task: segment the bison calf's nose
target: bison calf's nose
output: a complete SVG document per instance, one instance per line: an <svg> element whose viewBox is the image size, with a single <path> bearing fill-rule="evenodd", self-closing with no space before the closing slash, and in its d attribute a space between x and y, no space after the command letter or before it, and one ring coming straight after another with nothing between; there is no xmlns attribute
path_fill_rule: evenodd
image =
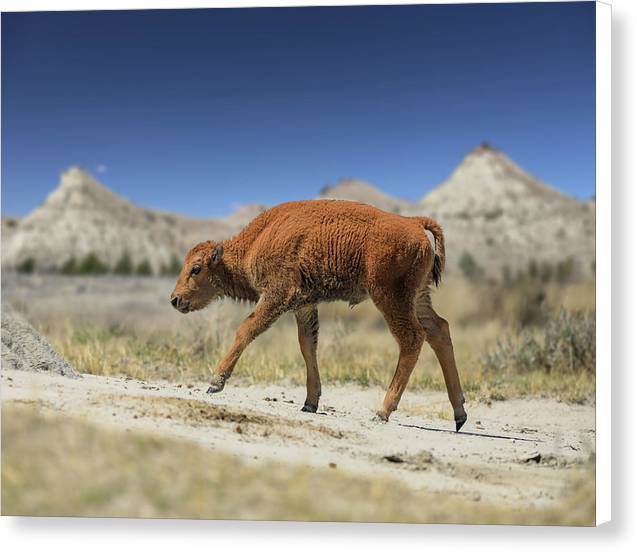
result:
<svg viewBox="0 0 637 552"><path fill-rule="evenodd" d="M176 297L172 297L170 301L172 305L174 308L178 308L179 298L175 296Z"/></svg>

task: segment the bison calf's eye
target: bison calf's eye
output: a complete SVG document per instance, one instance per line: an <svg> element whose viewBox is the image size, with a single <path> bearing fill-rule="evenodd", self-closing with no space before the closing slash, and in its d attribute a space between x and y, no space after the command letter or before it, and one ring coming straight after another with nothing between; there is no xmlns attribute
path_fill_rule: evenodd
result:
<svg viewBox="0 0 637 552"><path fill-rule="evenodd" d="M200 273L201 267L197 265L193 267L191 271L191 275L196 275Z"/></svg>

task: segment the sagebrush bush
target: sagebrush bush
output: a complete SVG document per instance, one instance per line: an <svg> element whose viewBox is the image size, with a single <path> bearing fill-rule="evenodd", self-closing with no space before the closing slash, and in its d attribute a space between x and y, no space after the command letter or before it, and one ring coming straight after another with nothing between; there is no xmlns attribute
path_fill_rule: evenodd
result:
<svg viewBox="0 0 637 552"><path fill-rule="evenodd" d="M152 268L150 262L146 259L140 262L137 266L135 270L135 273L142 276L151 276L153 273Z"/></svg>
<svg viewBox="0 0 637 552"><path fill-rule="evenodd" d="M75 256L72 256L65 261L61 266L59 270L60 273L66 275L73 275L88 276L108 274L109 270L109 266L99 258L96 253L91 252L78 261Z"/></svg>
<svg viewBox="0 0 637 552"><path fill-rule="evenodd" d="M100 260L96 253L89 253L83 258L77 266L75 273L81 275L98 275L108 273L108 266Z"/></svg>
<svg viewBox="0 0 637 552"><path fill-rule="evenodd" d="M65 261L61 267L60 272L65 275L69 275L76 274L78 265L76 258L72 256Z"/></svg>
<svg viewBox="0 0 637 552"><path fill-rule="evenodd" d="M113 273L120 275L128 275L132 274L133 270L133 264L129 252L125 251L115 265L113 269Z"/></svg>
<svg viewBox="0 0 637 552"><path fill-rule="evenodd" d="M509 335L497 341L496 346L481 357L481 363L486 369L498 371L510 371L521 373L542 369L548 372L573 373L587 372L594 375L596 350L595 339L595 315L590 312L570 312L563 308L554 316L548 318L542 333L524 330L516 336Z"/></svg>
<svg viewBox="0 0 637 552"><path fill-rule="evenodd" d="M27 258L17 265L17 271L21 273L27 273L29 274L34 272L36 264L35 259L32 257Z"/></svg>
<svg viewBox="0 0 637 552"><path fill-rule="evenodd" d="M160 275L165 276L175 276L179 275L181 268L182 264L178 258L173 254L171 257L169 264L163 264L160 269Z"/></svg>
<svg viewBox="0 0 637 552"><path fill-rule="evenodd" d="M459 267L465 277L469 280L476 281L481 280L484 276L484 269L480 266L472 255L468 252L464 251L461 256L459 260Z"/></svg>
<svg viewBox="0 0 637 552"><path fill-rule="evenodd" d="M545 331L544 346L549 361L566 371L582 371L595 372L596 345L596 335L595 314L590 312L580 313L572 313L562 308L556 317L550 319Z"/></svg>

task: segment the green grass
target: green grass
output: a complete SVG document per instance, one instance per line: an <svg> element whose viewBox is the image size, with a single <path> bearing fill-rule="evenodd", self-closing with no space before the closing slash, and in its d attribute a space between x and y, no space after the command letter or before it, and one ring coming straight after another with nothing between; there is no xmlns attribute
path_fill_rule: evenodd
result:
<svg viewBox="0 0 637 552"><path fill-rule="evenodd" d="M568 481L562 500L548 509L501 507L462 499L445 494L413 490L393 480L366 478L334 468L307 468L276 463L248 465L227 454L209 450L189 442L139 434L101 429L73 418L60 416L48 417L36 412L32 405L4 404L2 410L2 515L228 519L275 520L352 521L553 525L593 525L595 512L593 472Z"/></svg>

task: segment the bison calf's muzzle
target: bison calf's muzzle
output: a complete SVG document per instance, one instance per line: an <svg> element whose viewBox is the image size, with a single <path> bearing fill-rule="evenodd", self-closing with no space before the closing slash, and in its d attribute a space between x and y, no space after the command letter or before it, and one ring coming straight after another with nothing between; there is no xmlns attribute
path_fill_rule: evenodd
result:
<svg viewBox="0 0 637 552"><path fill-rule="evenodd" d="M173 307L180 312L186 314L189 310L189 303L177 296L171 296L170 302Z"/></svg>

